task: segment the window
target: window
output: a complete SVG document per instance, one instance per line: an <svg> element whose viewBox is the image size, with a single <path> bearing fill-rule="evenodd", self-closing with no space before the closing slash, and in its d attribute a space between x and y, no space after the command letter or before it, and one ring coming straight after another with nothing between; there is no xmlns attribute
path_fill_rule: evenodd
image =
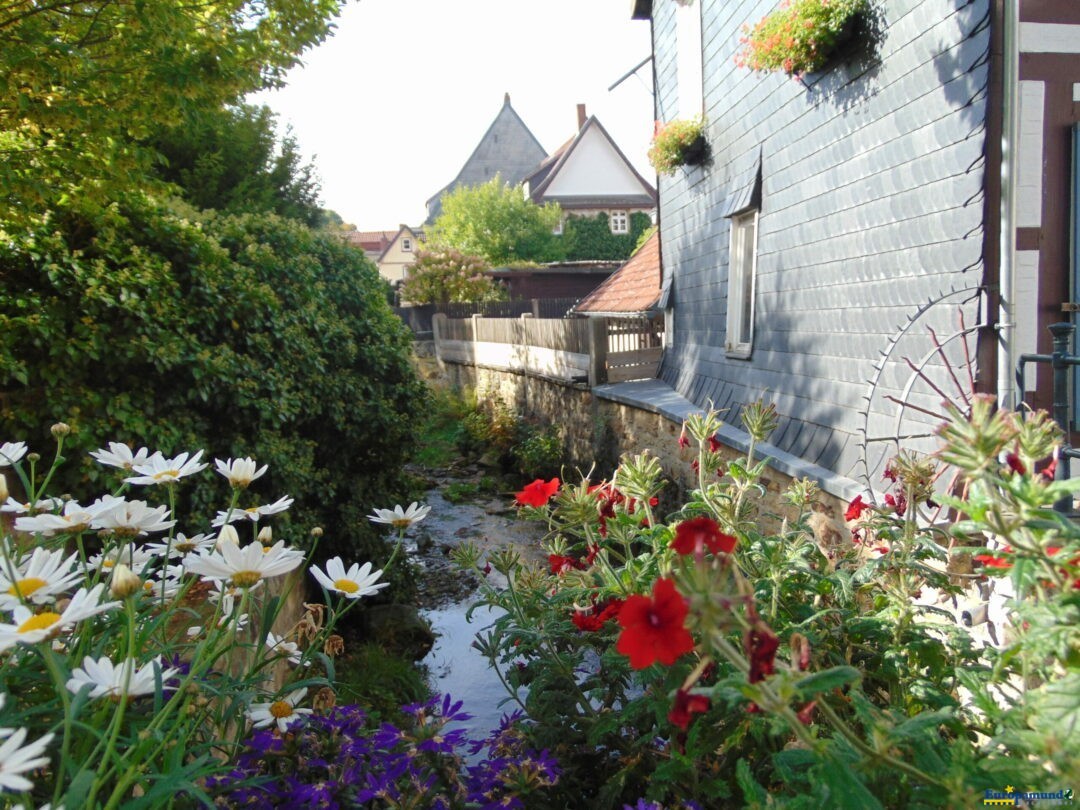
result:
<svg viewBox="0 0 1080 810"><path fill-rule="evenodd" d="M403 237L402 242L402 248L403 252L412 252L412 243L411 239L407 237Z"/></svg>
<svg viewBox="0 0 1080 810"><path fill-rule="evenodd" d="M564 231L564 223L561 218L556 224L553 229L553 235L562 235Z"/></svg>
<svg viewBox="0 0 1080 810"><path fill-rule="evenodd" d="M731 217L727 319L726 351L729 355L746 358L750 356L753 338L754 293L756 265L757 229L758 211L754 209Z"/></svg>
<svg viewBox="0 0 1080 810"><path fill-rule="evenodd" d="M626 211L614 211L610 213L609 222L611 233L616 234L625 234L629 233L629 219Z"/></svg>

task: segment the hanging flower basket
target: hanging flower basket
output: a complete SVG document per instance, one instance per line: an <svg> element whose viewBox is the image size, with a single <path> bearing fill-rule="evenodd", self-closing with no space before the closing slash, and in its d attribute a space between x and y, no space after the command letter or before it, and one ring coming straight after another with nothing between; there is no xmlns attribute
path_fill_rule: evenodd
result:
<svg viewBox="0 0 1080 810"><path fill-rule="evenodd" d="M869 6L869 0L786 0L778 9L765 17L752 27L744 26L743 51L735 58L738 65L752 70L768 72L781 71L791 76L798 76L820 70L840 45L852 38L859 15L865 13Z"/></svg>
<svg viewBox="0 0 1080 810"><path fill-rule="evenodd" d="M700 117L690 119L677 119L665 124L657 123L652 144L648 153L649 161L659 174L674 174L681 165L700 165L708 158L708 144L704 136L704 120Z"/></svg>

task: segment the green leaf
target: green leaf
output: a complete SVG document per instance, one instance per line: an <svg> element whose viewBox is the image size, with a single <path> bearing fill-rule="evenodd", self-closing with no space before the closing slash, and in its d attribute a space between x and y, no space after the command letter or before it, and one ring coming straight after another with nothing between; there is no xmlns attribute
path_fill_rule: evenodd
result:
<svg viewBox="0 0 1080 810"><path fill-rule="evenodd" d="M823 692L828 692L851 683L857 682L863 676L859 670L850 666L838 666L829 669L813 673L796 682L795 687L804 698L808 698Z"/></svg>

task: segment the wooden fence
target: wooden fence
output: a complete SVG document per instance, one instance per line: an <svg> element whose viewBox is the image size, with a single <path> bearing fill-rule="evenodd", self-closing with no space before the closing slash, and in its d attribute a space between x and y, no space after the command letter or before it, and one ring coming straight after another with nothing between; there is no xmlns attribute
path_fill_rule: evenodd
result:
<svg viewBox="0 0 1080 810"><path fill-rule="evenodd" d="M433 329L437 356L441 361L502 369L568 381L587 382L591 385L654 377L658 369L662 350L662 325L645 319L585 318L557 319L539 319L526 315L516 319L474 317L455 320L439 313L433 317Z"/></svg>

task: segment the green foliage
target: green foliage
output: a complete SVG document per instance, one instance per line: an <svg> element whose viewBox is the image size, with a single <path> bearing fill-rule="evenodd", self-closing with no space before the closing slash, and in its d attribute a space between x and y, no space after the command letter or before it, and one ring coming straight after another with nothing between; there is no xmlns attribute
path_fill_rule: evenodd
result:
<svg viewBox="0 0 1080 810"><path fill-rule="evenodd" d="M522 262L547 262L560 260L562 256L561 243L553 232L561 218L561 210L557 204L538 206L523 195L520 188L505 182L497 175L489 181L476 187L459 187L443 196L441 214L428 232L428 244L433 247L452 248L467 254L481 257L491 265L504 265Z"/></svg>
<svg viewBox="0 0 1080 810"><path fill-rule="evenodd" d="M459 504L475 499L479 493L480 489L478 483L470 482L452 482L444 489L443 494L444 498L450 503Z"/></svg>
<svg viewBox="0 0 1080 810"><path fill-rule="evenodd" d="M541 428L524 422L518 432L517 440L510 449L517 471L527 479L543 478L547 479L559 473L564 457L563 445L557 431L554 427Z"/></svg>
<svg viewBox="0 0 1080 810"><path fill-rule="evenodd" d="M408 267L406 279L401 290L404 299L414 304L491 301L506 300L506 290L483 272L489 268L485 260L477 256L467 255L453 248L418 250L415 263Z"/></svg>
<svg viewBox="0 0 1080 810"><path fill-rule="evenodd" d="M106 217L88 217L68 208L47 225L0 244L0 329L8 338L0 344L0 415L8 430L34 442L47 435L49 424L61 419L75 428L68 444L75 450L94 449L108 440L141 441L168 454L202 448L219 457L253 455L272 469L246 496L258 502L288 494L297 500L284 526L297 541L315 524L325 528L324 551L363 552L379 560L388 554L365 519L368 510L397 503L399 468L410 447L410 421L423 399L409 361L410 335L383 300L376 269L339 239L273 215L207 216L199 223L183 220L160 205L134 196ZM87 460L62 482L73 491L81 478L99 484L102 473ZM216 495L198 484L188 493L196 508L217 504Z"/></svg>
<svg viewBox="0 0 1080 810"><path fill-rule="evenodd" d="M613 234L610 229L609 216L603 212L590 217L569 216L564 223L563 237L567 261L598 260L622 261L629 258L651 226L651 220L648 214L634 211L629 218L630 232L625 234Z"/></svg>
<svg viewBox="0 0 1080 810"><path fill-rule="evenodd" d="M736 63L755 71L781 71L789 75L799 75L819 70L826 63L834 48L854 17L867 9L869 0L793 0L763 18L751 28L746 26L745 46Z"/></svg>
<svg viewBox="0 0 1080 810"><path fill-rule="evenodd" d="M347 645L345 654L335 662L338 699L340 703L356 704L377 715L386 718L398 716L400 705L425 700L430 694L430 690L422 675L412 662L391 653L379 645L359 643Z"/></svg>
<svg viewBox="0 0 1080 810"><path fill-rule="evenodd" d="M0 6L0 178L6 222L38 220L46 207L79 198L82 204L108 205L117 192L145 182L151 151L143 146L155 131L186 126L200 112L238 101L247 93L279 83L305 50L325 39L341 4L338 0L266 0L257 4L217 0L154 0L44 4L27 0L15 0Z"/></svg>
<svg viewBox="0 0 1080 810"><path fill-rule="evenodd" d="M205 111L183 126L164 131L153 140L153 147L163 158L156 171L161 178L179 187L182 198L198 208L234 214L268 212L299 220L313 227L322 224L324 214L318 203L318 188L312 164L302 165L295 138L287 133L278 147L274 114L267 107L241 106Z"/></svg>
<svg viewBox="0 0 1080 810"><path fill-rule="evenodd" d="M702 153L705 124L701 116L688 119L677 119L662 125L658 123L648 154L649 161L659 174L674 174L679 167L691 162L691 155Z"/></svg>

